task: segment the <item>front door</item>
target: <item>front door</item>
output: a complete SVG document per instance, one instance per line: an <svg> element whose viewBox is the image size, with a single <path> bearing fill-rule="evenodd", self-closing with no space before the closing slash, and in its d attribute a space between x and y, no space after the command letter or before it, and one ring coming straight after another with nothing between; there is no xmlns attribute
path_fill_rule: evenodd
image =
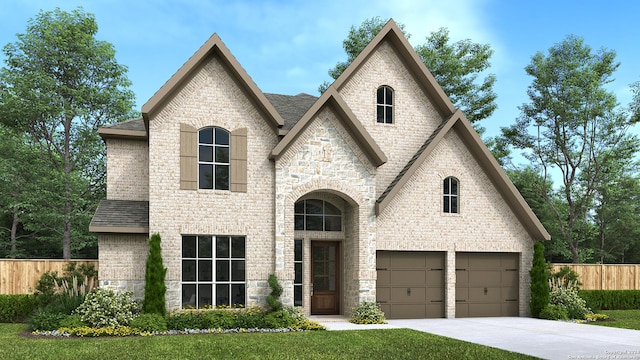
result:
<svg viewBox="0 0 640 360"><path fill-rule="evenodd" d="M312 258L311 275L313 281L311 299L311 313L322 315L339 314L339 242L312 242L312 250L311 254Z"/></svg>

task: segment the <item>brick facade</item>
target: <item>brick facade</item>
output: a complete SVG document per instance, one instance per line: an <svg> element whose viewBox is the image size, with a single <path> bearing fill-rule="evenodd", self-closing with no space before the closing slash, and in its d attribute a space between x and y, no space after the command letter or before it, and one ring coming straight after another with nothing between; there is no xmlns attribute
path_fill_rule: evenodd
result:
<svg viewBox="0 0 640 360"><path fill-rule="evenodd" d="M276 273L284 290L281 300L291 306L294 301L294 239L303 240L303 308L309 315L312 289L310 248L314 241L335 241L340 243L340 314L347 314L361 301L376 301L376 250L433 251L445 252L445 317L455 317L455 252L518 252L520 261L519 304L521 316L528 314L529 276L534 239L530 226L522 222L522 213L514 210L519 205L504 197L504 186L481 160L483 155L469 149L467 137L459 136L457 127L449 129L415 171L400 180L400 187L383 210L377 215L377 201L394 180L407 169L425 142L453 113L447 114L447 100L439 99L426 73L416 73L416 66L408 66L412 50L399 40L387 41L387 34L399 34L400 30L392 23L374 40L378 45L361 55L331 90L340 98L329 105L326 95L305 116L304 126L283 137L268 119L270 111L243 81L248 81L233 58L225 57L224 49L207 55L191 69L177 72L185 79L148 114L148 142L108 138L108 199L149 201L149 232L161 234L164 264L167 268L167 305L169 309L181 308L182 235L237 235L246 237L246 305L263 305L270 290L266 281L270 273ZM247 129L247 191L180 190L180 131L181 123L197 129L214 126L230 131ZM100 285L130 290L141 296L147 247L144 235L100 234ZM294 231L294 204L302 199L323 199L342 211L342 232ZM376 89L383 85L391 86L394 92L394 124L376 123ZM442 180L449 175L460 181L460 212L455 215L442 213ZM387 160L383 165L375 164L369 151L380 148ZM284 142L286 146L275 158L271 149ZM355 130L354 121L363 127Z"/></svg>

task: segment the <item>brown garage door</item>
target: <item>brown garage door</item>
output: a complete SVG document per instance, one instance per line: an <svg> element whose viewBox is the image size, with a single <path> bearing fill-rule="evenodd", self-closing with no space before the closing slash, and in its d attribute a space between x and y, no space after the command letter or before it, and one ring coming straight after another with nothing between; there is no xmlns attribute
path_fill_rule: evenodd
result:
<svg viewBox="0 0 640 360"><path fill-rule="evenodd" d="M519 290L519 253L456 253L456 317L486 317L519 316L519 302L518 298Z"/></svg>
<svg viewBox="0 0 640 360"><path fill-rule="evenodd" d="M387 318L393 319L406 318L444 318L444 253L439 252L377 251L377 300L385 314Z"/></svg>

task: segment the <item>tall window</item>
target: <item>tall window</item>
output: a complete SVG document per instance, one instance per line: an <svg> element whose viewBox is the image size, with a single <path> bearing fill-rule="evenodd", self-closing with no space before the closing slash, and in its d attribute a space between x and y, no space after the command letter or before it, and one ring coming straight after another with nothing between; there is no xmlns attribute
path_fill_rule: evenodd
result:
<svg viewBox="0 0 640 360"><path fill-rule="evenodd" d="M220 128L204 128L199 131L198 136L198 161L199 179L198 181L200 189L206 189L229 190L229 179L230 139L229 132Z"/></svg>
<svg viewBox="0 0 640 360"><path fill-rule="evenodd" d="M294 242L294 306L302 306L303 304L303 244L303 240L296 239Z"/></svg>
<svg viewBox="0 0 640 360"><path fill-rule="evenodd" d="M342 231L342 218L341 211L333 205L323 200L313 199L301 200L295 204L294 214L295 218L295 230L320 231Z"/></svg>
<svg viewBox="0 0 640 360"><path fill-rule="evenodd" d="M235 236L186 235L182 237L182 298L183 308L199 308L224 305L230 306L244 304L246 303L245 292L246 283L245 270L245 236Z"/></svg>
<svg viewBox="0 0 640 360"><path fill-rule="evenodd" d="M447 177L443 183L443 211L446 213L459 213L459 202L458 198L459 194L458 181L456 178L451 177Z"/></svg>
<svg viewBox="0 0 640 360"><path fill-rule="evenodd" d="M377 123L386 123L388 124L393 123L393 91L391 87L387 86L382 86L377 89Z"/></svg>

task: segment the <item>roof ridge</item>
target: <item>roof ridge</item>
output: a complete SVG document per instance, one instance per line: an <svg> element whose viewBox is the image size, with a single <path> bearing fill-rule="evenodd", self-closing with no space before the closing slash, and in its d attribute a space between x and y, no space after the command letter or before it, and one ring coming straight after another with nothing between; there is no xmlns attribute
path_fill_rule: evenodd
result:
<svg viewBox="0 0 640 360"><path fill-rule="evenodd" d="M442 130L449 121L454 114L449 117L450 118L445 119L436 127L432 133L422 145L398 174L385 190L376 201L376 203L381 203L388 195L398 183L415 162L429 145Z"/></svg>

